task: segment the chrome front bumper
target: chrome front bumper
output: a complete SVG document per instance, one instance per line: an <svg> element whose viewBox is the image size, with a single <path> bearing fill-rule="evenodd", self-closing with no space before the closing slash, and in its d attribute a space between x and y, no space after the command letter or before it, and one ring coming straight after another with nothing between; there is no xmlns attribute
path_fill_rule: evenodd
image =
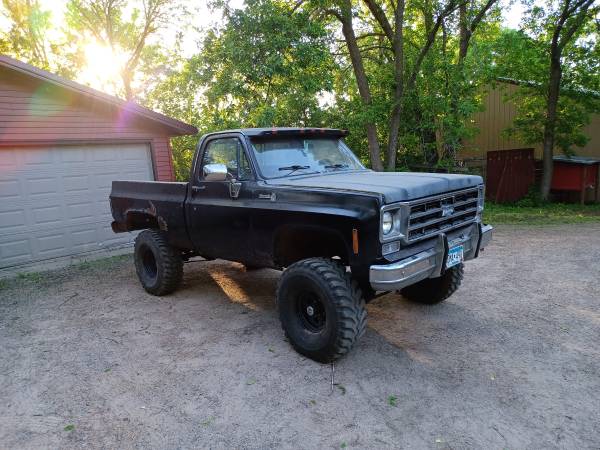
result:
<svg viewBox="0 0 600 450"><path fill-rule="evenodd" d="M389 291L398 290L427 278L440 277L444 266L448 249L457 245L464 245L464 261L476 258L481 250L490 242L492 237L493 227L489 225L474 224L473 226L463 231L447 235L443 234L439 235L433 247L404 259L385 265L371 265L369 273L369 280L372 288L376 291Z"/></svg>

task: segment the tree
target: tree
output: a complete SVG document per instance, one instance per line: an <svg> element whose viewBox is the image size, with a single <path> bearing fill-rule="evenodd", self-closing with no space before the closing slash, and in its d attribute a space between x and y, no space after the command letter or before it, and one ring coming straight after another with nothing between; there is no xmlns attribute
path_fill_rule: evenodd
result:
<svg viewBox="0 0 600 450"><path fill-rule="evenodd" d="M488 45L495 49L492 59L487 65L493 68L490 73L490 79L502 82L505 87L511 84L518 86L514 93L506 96L506 100L512 102L516 108L516 115L511 126L505 131L509 134L516 135L525 144L538 145L543 143L547 109L548 69L547 42L535 39L523 31L503 30L495 40L490 41ZM600 111L600 79L597 75L600 70L599 45L598 36L594 37L594 24L589 22L581 34L587 38L574 41L563 49L563 67L561 78L560 95L558 99L554 135L554 148L561 150L566 156L577 152L577 147L583 147L588 139L584 133L584 126L590 122L591 114Z"/></svg>
<svg viewBox="0 0 600 450"><path fill-rule="evenodd" d="M43 69L53 71L63 75L72 77L80 66L79 64L66 64L65 57L68 52L60 38L49 38L49 31L53 28L50 11L43 9L38 0L2 0L2 6L0 12L5 18L9 25L6 32L0 32L0 52L7 54Z"/></svg>
<svg viewBox="0 0 600 450"><path fill-rule="evenodd" d="M325 8L325 13L336 17L339 21L342 27L342 31L348 51L349 56L353 69L357 85L363 104L367 111L365 124L366 128L370 158L371 166L374 170L380 171L383 170L376 126L372 117L372 99L371 90L365 69L363 59L353 25L352 10L351 0L341 0L337 8Z"/></svg>
<svg viewBox="0 0 600 450"><path fill-rule="evenodd" d="M459 35L458 40L458 53L447 82L448 88L446 94L449 100L449 107L448 118L452 125L446 129L452 130L445 135L442 158L449 161L454 161L462 143L462 138L465 133L463 124L474 111L472 102L468 104L473 96L474 91L478 86L473 82L476 77L466 72L473 69L466 64L473 36L478 29L484 24L498 0L474 0L469 2L461 2L458 9L459 13L458 22ZM444 34L448 33L445 28L447 24L443 23ZM445 45L442 52L445 53Z"/></svg>
<svg viewBox="0 0 600 450"><path fill-rule="evenodd" d="M152 92L149 104L168 114L194 124L203 132L228 128L286 126L324 126L326 114L320 104L320 95L333 88L333 75L337 68L329 50L329 37L323 25L310 19L308 11L294 11L294 5L268 0L248 0L243 10L225 10L225 22L222 26L208 30L199 53L184 62L181 70L176 70ZM193 144L186 139L174 140L173 149L178 180L186 178L192 155Z"/></svg>
<svg viewBox="0 0 600 450"><path fill-rule="evenodd" d="M461 67L474 32L487 16L497 0L473 1L467 4L467 0L425 1L406 4L404 0L385 2L366 0L357 3L351 0L313 0L310 5L337 19L341 26L341 31L364 108L372 113L367 116L366 125L372 167L378 169L382 167L378 139L382 134L387 138L386 161L387 170L395 170L398 151L401 146L402 134L409 138L415 134L422 134L421 141L436 140L435 126L423 126L419 123L407 134L406 124L416 116L431 121L435 120L434 115L422 110L419 84L423 83L422 67L441 53L435 44L441 29L446 34L452 27L448 24L453 21L457 11L461 10L461 33L458 60ZM382 102L381 98L375 101L372 94L375 86L381 87L384 82L387 86L387 91L384 95L389 109L385 115L387 119L383 132L377 115ZM424 142L426 160L431 161L431 145ZM459 98L453 102L455 116L459 113ZM435 143L432 150L435 156ZM449 41L445 40L444 49ZM453 88L452 92L461 92Z"/></svg>
<svg viewBox="0 0 600 450"><path fill-rule="evenodd" d="M559 114L559 101L563 76L565 49L577 39L580 33L599 11L599 7L595 5L594 0L548 0L545 7L535 6L530 9L530 19L526 24L531 33L539 40L546 43L548 60L547 69L545 109L542 141L544 170L541 187L541 194L543 199L548 199L551 185L553 170L553 155L556 138L557 123Z"/></svg>
<svg viewBox="0 0 600 450"><path fill-rule="evenodd" d="M149 46L148 41L157 31L173 21L173 17L175 4L174 0L141 0L141 9L134 8L130 15L125 14L129 3L125 0L70 0L67 6L67 21L71 32L86 37L90 37L99 43L110 48L114 55L125 54L126 58L121 68L121 75L124 96L128 100L134 99L135 95L133 84L137 72L146 59L160 59L160 46Z"/></svg>

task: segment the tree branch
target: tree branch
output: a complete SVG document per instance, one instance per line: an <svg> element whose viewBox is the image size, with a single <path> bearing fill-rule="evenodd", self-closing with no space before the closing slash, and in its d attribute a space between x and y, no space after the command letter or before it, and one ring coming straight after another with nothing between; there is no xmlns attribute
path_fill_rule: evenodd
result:
<svg viewBox="0 0 600 450"><path fill-rule="evenodd" d="M394 33L392 28L383 9L379 5L375 0L363 0L381 27L384 33L392 45L394 41Z"/></svg>

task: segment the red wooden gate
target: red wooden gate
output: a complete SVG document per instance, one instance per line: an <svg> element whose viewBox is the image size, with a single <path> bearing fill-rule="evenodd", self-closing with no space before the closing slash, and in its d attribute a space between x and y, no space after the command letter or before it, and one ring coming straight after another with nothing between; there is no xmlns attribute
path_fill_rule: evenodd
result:
<svg viewBox="0 0 600 450"><path fill-rule="evenodd" d="M528 192L535 179L534 149L530 148L518 149L493 151L487 152L486 185L486 199L500 203L514 202L524 197Z"/></svg>

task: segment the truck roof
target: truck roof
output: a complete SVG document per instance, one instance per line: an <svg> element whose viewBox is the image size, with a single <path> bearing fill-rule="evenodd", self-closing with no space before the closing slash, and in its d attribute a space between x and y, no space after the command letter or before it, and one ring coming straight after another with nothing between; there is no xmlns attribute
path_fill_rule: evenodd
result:
<svg viewBox="0 0 600 450"><path fill-rule="evenodd" d="M270 128L246 128L226 130L206 134L209 135L222 134L235 132L244 134L245 136L252 137L292 136L300 135L305 136L313 136L342 137L346 136L349 134L347 130L328 128L313 128L291 127L274 127Z"/></svg>

